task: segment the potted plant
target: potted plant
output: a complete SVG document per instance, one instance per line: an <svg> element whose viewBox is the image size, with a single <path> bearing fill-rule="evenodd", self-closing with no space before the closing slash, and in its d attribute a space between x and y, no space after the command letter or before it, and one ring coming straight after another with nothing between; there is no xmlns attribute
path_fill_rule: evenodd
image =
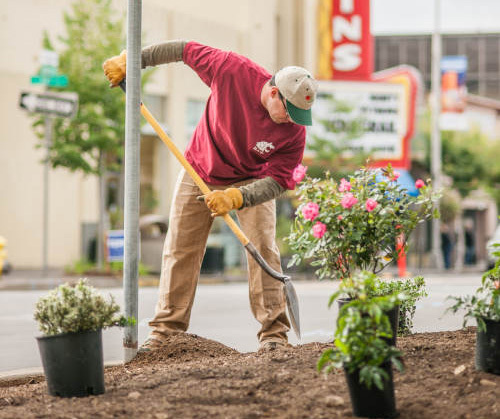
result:
<svg viewBox="0 0 500 419"><path fill-rule="evenodd" d="M449 298L455 301L454 305L446 310L456 313L460 310L464 310L464 317L463 326L465 327L469 319L475 319L477 324L475 360L475 366L479 370L495 374L500 374L500 259L498 259L493 268L485 273L482 277L481 285L474 294L463 297L458 297L450 296ZM496 250L495 255L500 258L500 251ZM500 244L494 244L498 250Z"/></svg>
<svg viewBox="0 0 500 419"><path fill-rule="evenodd" d="M400 174L390 166L376 169L364 167L358 170L347 180L343 177L338 183L328 171L323 179L308 177L306 166L299 165L294 172L294 180L299 183L297 191L299 202L292 231L287 238L294 253L289 265L298 264L305 260L310 261L311 265L317 267L316 272L320 279L325 278L346 280L355 273L364 270L377 274L399 257L402 251L407 252L408 241L417 224L433 216L438 217L439 213L433 209L434 203L440 196L431 189L430 181L416 180L415 185L419 192L418 196L412 196L396 182ZM387 281L385 284L378 279L374 284L373 295L406 289L411 292L418 280ZM407 312L414 312L416 298L410 298L399 308L400 318L395 323L408 321Z"/></svg>
<svg viewBox="0 0 500 419"><path fill-rule="evenodd" d="M320 278L343 279L351 276L357 271L366 270L377 274L398 258L402 250L407 251L408 241L417 224L433 216L438 217L439 213L432 207L439 196L431 190L430 181L416 180L415 185L419 192L418 196L412 196L396 182L399 175L390 165L383 169L374 169L363 167L355 172L347 181L344 177L338 183L328 171L324 179L310 178L306 173L306 167L299 165L294 171L294 180L299 181L297 191L299 202L293 227L288 237L294 256L288 265L299 264L303 259L310 260L312 265L317 267L316 273ZM396 239L400 239L401 247L396 246Z"/></svg>
<svg viewBox="0 0 500 419"><path fill-rule="evenodd" d="M118 313L120 309L111 295L109 301L103 298L96 289L89 285L86 280L80 280L74 287L67 284L61 285L39 300L36 305L34 316L43 335L37 338L38 345L50 395L64 397L81 397L105 393L102 340L102 329L106 327L131 325L136 322L133 318L126 318Z"/></svg>
<svg viewBox="0 0 500 419"><path fill-rule="evenodd" d="M331 295L329 302L329 308L335 300L338 302L339 312L344 306L357 299L364 298L371 298L394 294L398 295L398 304L391 308L385 313L388 317L391 327L392 335L387 341L392 345L396 345L396 339L398 335L401 306L406 309L405 303L408 298L403 289L404 287L399 288L391 286L391 283L383 280L373 273L366 271L362 271L349 278L344 279L339 285L338 291Z"/></svg>
<svg viewBox="0 0 500 419"><path fill-rule="evenodd" d="M371 297L364 293L370 286L373 280L373 274L363 272L353 277L353 282L361 292L352 300L341 307L334 338L334 346L324 351L317 365L318 370L327 373L335 369L343 369L346 377L354 415L362 417L397 417L392 370L392 365L403 372L403 366L401 360L402 353L390 343L390 339L393 334L387 312L392 310L404 299L403 295L396 293L388 295ZM335 299L329 299L331 304Z"/></svg>

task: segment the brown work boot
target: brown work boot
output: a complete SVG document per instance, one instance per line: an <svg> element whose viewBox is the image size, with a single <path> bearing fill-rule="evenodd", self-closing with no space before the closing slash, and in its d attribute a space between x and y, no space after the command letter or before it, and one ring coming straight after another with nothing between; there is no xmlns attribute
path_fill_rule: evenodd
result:
<svg viewBox="0 0 500 419"><path fill-rule="evenodd" d="M291 347L291 345L285 341L264 341L260 343L259 351L257 352L267 352L284 349Z"/></svg>
<svg viewBox="0 0 500 419"><path fill-rule="evenodd" d="M153 337L148 337L144 343L142 344L138 350L138 353L143 353L155 351L161 348L165 343L158 339Z"/></svg>

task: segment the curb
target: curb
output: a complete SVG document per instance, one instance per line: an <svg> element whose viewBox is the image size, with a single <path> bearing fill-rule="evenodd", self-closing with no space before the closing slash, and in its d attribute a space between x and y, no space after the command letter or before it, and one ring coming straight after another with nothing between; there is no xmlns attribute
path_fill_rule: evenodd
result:
<svg viewBox="0 0 500 419"><path fill-rule="evenodd" d="M33 380L37 381L37 382L45 380L44 372L42 367L36 367L32 368L28 368L9 371L0 372L0 388L15 385L21 385L26 384ZM123 365L125 362L122 360L112 360L104 362L104 367L110 367L119 365Z"/></svg>

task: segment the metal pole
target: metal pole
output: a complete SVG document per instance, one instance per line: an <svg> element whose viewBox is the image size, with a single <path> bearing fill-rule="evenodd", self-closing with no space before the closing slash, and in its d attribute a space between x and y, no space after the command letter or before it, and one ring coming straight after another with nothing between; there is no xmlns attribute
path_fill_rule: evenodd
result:
<svg viewBox="0 0 500 419"><path fill-rule="evenodd" d="M438 191L442 186L442 182L441 163L442 159L441 138L441 133L439 125L439 119L441 111L441 72L440 65L442 52L441 51L440 14L441 4L441 0L435 0L434 23L434 31L432 37L432 77L431 82L432 98L431 111L432 109L431 120L431 170L434 186ZM441 224L439 219L433 219L432 226L432 253L435 259L435 267L441 271L444 265L441 248L441 237L440 232Z"/></svg>
<svg viewBox="0 0 500 419"><path fill-rule="evenodd" d="M53 118L50 116L45 116L44 120L45 132L45 156L43 182L43 228L42 261L42 274L44 278L48 278L48 243L49 221L49 172L50 168L49 155L52 142L53 124Z"/></svg>
<svg viewBox="0 0 500 419"><path fill-rule="evenodd" d="M125 237L123 278L125 302L125 316L133 317L138 321L138 273L139 251L139 226L138 222L139 212L140 157L140 74L141 52L141 18L142 0L128 0L127 47L127 78L126 111L125 164L125 192L124 215L124 233ZM138 329L137 323L133 326L124 327L124 337L123 341L125 362L129 361L136 355L138 347Z"/></svg>

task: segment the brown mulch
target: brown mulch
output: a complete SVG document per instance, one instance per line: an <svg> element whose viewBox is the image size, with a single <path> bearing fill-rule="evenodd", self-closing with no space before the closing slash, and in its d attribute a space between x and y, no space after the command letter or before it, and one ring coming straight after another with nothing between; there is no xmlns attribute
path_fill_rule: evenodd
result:
<svg viewBox="0 0 500 419"><path fill-rule="evenodd" d="M155 353L141 354L127 365L108 367L105 372L106 393L99 396L65 399L49 396L43 377L28 377L0 382L0 418L156 418L353 418L346 382L342 373L331 374L325 378L314 369L318 358L328 344L313 343L265 353L240 353L219 343L190 334L172 336L164 349ZM398 339L398 345L405 353L406 373L395 373L396 403L402 419L457 418L491 419L500 418L500 376L476 371L474 365L475 328L468 328L460 331L417 334Z"/></svg>

